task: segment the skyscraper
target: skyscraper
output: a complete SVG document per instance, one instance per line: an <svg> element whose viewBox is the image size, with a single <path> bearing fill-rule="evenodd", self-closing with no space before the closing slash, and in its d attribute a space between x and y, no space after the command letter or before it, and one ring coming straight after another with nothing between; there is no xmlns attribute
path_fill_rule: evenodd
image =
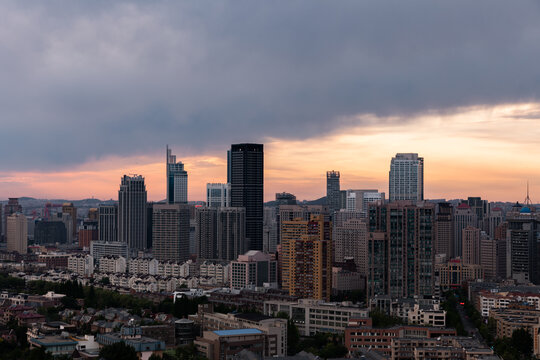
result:
<svg viewBox="0 0 540 360"><path fill-rule="evenodd" d="M207 207L230 207L230 184L226 183L207 183Z"/></svg>
<svg viewBox="0 0 540 360"><path fill-rule="evenodd" d="M230 173L231 195L231 207L245 207L246 225L245 235L249 240L249 250L263 250L263 198L264 168L264 156L262 144L253 144L245 143L243 144L233 144L228 155L228 173Z"/></svg>
<svg viewBox="0 0 540 360"><path fill-rule="evenodd" d="M152 253L156 259L162 261L184 261L188 259L190 255L189 251L190 211L187 205L177 204L153 204L153 210L152 231L153 244Z"/></svg>
<svg viewBox="0 0 540 360"><path fill-rule="evenodd" d="M443 202L438 204L438 208L435 221L435 238L434 247L435 255L440 254L445 254L448 258L452 258L454 253L454 239L453 208L450 203Z"/></svg>
<svg viewBox="0 0 540 360"><path fill-rule="evenodd" d="M461 257L463 253L462 252L462 230L469 226L474 226L477 224L477 220L476 213L472 211L470 207L467 203L463 202L454 209L454 244L453 257Z"/></svg>
<svg viewBox="0 0 540 360"><path fill-rule="evenodd" d="M20 213L15 213L8 216L7 221L6 235L7 245L7 251L15 251L21 254L26 254L27 250L27 241L28 237L27 230L27 220L26 216Z"/></svg>
<svg viewBox="0 0 540 360"><path fill-rule="evenodd" d="M327 171L326 175L327 193L326 191L327 200L327 204L329 208L330 214L333 214L333 212L339 210L341 206L341 200L340 202L341 197L340 190L340 172L332 170L333 171Z"/></svg>
<svg viewBox="0 0 540 360"><path fill-rule="evenodd" d="M176 155L172 155L172 150L166 147L166 168L167 190L167 203L171 204L175 203L179 203L183 204L187 203L188 199L187 193L188 177L187 171L184 170L184 164L181 162L176 162Z"/></svg>
<svg viewBox="0 0 540 360"><path fill-rule="evenodd" d="M424 202L414 204L409 201L399 201L387 204L373 204L369 205L368 244L368 266L369 270L367 283L368 297L378 294L389 295L394 298L433 295L434 287L434 256L433 249L435 208L433 204Z"/></svg>
<svg viewBox="0 0 540 360"><path fill-rule="evenodd" d="M114 242L118 241L118 205L106 205L100 204L98 210L98 240L104 242Z"/></svg>
<svg viewBox="0 0 540 360"><path fill-rule="evenodd" d="M424 200L424 183L423 179L424 171L424 159L416 153L398 153L391 160L389 176L389 200L392 202L398 200L403 200L420 201Z"/></svg>
<svg viewBox="0 0 540 360"><path fill-rule="evenodd" d="M147 220L147 194L143 176L138 175L130 176L124 175L121 181L119 193L118 218L118 241L126 243L131 251L146 250Z"/></svg>
<svg viewBox="0 0 540 360"><path fill-rule="evenodd" d="M69 214L71 216L72 226L71 225L72 232L72 236L76 236L78 226L77 225L77 209L74 205L74 204L70 202L68 203L64 203L62 206L62 212L65 213Z"/></svg>
<svg viewBox="0 0 540 360"><path fill-rule="evenodd" d="M12 214L20 212L22 213L22 207L19 203L18 198L10 198L9 197L8 202L5 206L4 204L3 220L2 225L3 233L6 237L7 233L7 218Z"/></svg>
<svg viewBox="0 0 540 360"><path fill-rule="evenodd" d="M536 213L535 208L530 205L522 206L517 203L507 215L510 250L507 247L507 251L510 255L510 267L511 277L520 283L524 284L531 282L536 285L540 284L539 244L540 238L540 214Z"/></svg>
<svg viewBox="0 0 540 360"><path fill-rule="evenodd" d="M481 239L480 234L480 229L470 226L468 226L462 230L462 255L463 263L467 264L471 264L480 265L480 243Z"/></svg>
<svg viewBox="0 0 540 360"><path fill-rule="evenodd" d="M309 221L298 219L291 221L283 221L281 228L282 244L281 242L282 287L292 295L307 298L329 300L331 293L332 269L332 224L324 215L312 216Z"/></svg>

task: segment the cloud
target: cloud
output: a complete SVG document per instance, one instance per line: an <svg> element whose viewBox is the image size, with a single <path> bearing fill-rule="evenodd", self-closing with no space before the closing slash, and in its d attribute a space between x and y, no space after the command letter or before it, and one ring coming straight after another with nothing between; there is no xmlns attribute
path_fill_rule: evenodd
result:
<svg viewBox="0 0 540 360"><path fill-rule="evenodd" d="M538 100L540 79L538 35L540 31L539 4L533 1L511 2L501 1L397 1L343 1L338 4L324 1L258 2L245 1L149 2L1 2L0 13L3 29L0 35L0 67L4 70L0 90L1 118L0 151L3 155L0 170L64 170L87 161L115 156L157 155L168 142L180 157L223 152L233 142L313 138L351 126L361 126L371 118L405 122L424 112L453 112L456 108Z"/></svg>

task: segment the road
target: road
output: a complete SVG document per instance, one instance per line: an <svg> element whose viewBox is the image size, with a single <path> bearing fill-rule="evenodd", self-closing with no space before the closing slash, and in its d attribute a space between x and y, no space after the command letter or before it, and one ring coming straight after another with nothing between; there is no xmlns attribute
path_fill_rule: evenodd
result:
<svg viewBox="0 0 540 360"><path fill-rule="evenodd" d="M467 316L463 306L458 303L457 305L457 309L458 313L460 316L464 329L469 335L482 342L485 343L484 339L483 338L469 317Z"/></svg>

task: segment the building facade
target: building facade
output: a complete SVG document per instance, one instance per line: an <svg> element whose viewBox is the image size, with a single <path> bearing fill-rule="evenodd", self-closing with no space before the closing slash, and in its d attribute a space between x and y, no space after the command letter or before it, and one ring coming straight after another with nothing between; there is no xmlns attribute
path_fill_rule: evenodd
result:
<svg viewBox="0 0 540 360"><path fill-rule="evenodd" d="M230 207L231 198L230 197L230 184L226 183L207 183L207 198L206 207Z"/></svg>
<svg viewBox="0 0 540 360"><path fill-rule="evenodd" d="M391 160L389 176L389 198L390 202L399 200L424 201L424 159L416 153L398 153Z"/></svg>
<svg viewBox="0 0 540 360"><path fill-rule="evenodd" d="M327 171L326 176L326 183L327 187L326 196L326 202L328 206L329 210L331 214L335 211L339 210L341 207L340 181L340 172L332 170L333 171Z"/></svg>
<svg viewBox="0 0 540 360"><path fill-rule="evenodd" d="M26 216L20 213L14 213L9 215L7 219L6 237L7 247L7 251L15 251L21 254L26 254L27 252L28 233L27 232L27 220Z"/></svg>
<svg viewBox="0 0 540 360"><path fill-rule="evenodd" d="M190 212L187 205L179 204L154 204L153 208L152 233L153 244L152 253L157 260L163 261L167 260L174 261L184 261L188 259L190 255L189 250L190 222Z"/></svg>
<svg viewBox="0 0 540 360"><path fill-rule="evenodd" d="M145 250L147 245L147 194L144 179L145 178L139 175L130 176L124 175L121 181L119 193L118 218L118 241L126 243L131 251Z"/></svg>
<svg viewBox="0 0 540 360"><path fill-rule="evenodd" d="M187 171L184 170L184 163L176 161L176 155L172 155L172 150L167 147L166 148L166 159L167 203L171 204L176 203L187 204L188 198L188 176Z"/></svg>

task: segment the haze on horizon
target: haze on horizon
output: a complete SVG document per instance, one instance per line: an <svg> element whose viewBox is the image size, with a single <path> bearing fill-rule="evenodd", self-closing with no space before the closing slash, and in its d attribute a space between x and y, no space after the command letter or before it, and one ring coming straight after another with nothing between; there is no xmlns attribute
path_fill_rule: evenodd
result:
<svg viewBox="0 0 540 360"><path fill-rule="evenodd" d="M425 198L464 198L478 195L492 201L523 201L527 179L533 202L540 200L540 126L540 86L539 3L533 1L513 2L490 0L435 3L427 1L340 2L339 7L334 3L307 0L284 3L239 1L178 3L170 1L142 2L1 2L0 11L4 30L0 35L0 65L4 70L0 101L2 110L0 141L0 199L25 195L42 198L116 198L121 175L135 172L146 177L150 200L163 200L165 193L164 147L168 144L189 173L189 200L204 200L205 183L226 181L226 151L231 143L256 142L265 143L265 200L271 200L276 192L289 191L301 199L314 199L325 195L325 171L334 169L342 172L342 188L377 188L387 193L389 161L396 152L416 152L425 158Z"/></svg>

